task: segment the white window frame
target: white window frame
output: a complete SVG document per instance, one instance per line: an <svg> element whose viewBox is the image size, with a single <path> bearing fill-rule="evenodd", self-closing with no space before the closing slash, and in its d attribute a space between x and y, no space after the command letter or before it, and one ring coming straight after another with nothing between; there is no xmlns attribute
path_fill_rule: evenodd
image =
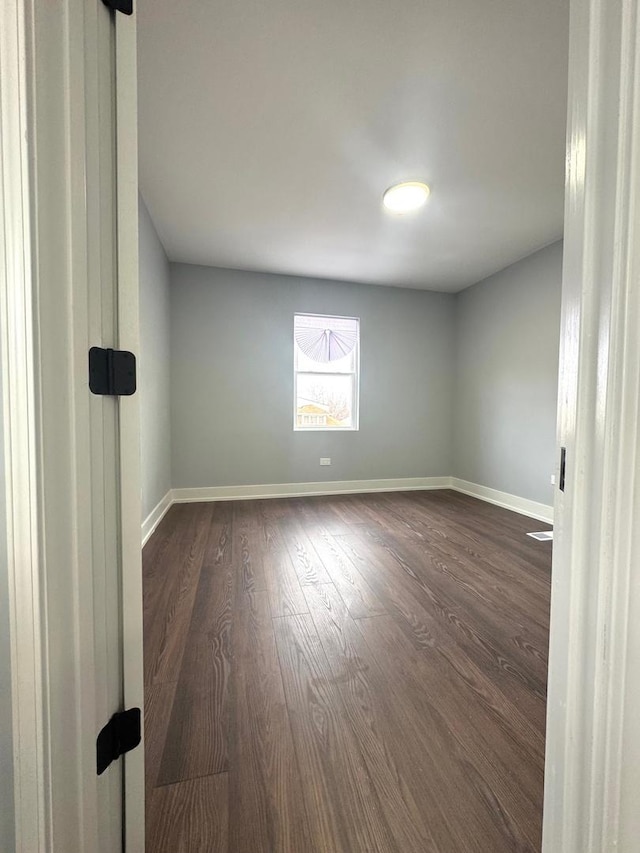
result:
<svg viewBox="0 0 640 853"><path fill-rule="evenodd" d="M323 432L334 433L359 431L360 366L360 317L338 315L318 314L300 311L294 314L293 356L293 431L302 433L315 432ZM295 340L295 320L297 316L310 317L318 317L330 319L353 320L358 323L358 339L355 350L353 371L347 372L297 370L297 344ZM297 419L298 379L299 374L319 376L353 376L352 426L338 427L328 426L306 427L298 426Z"/></svg>

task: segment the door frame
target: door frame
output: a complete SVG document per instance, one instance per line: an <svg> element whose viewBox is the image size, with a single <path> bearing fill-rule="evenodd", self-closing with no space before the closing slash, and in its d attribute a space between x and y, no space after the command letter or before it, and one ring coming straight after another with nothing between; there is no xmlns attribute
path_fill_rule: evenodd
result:
<svg viewBox="0 0 640 853"><path fill-rule="evenodd" d="M81 437L87 414L77 378L86 372L86 327L73 305L86 299L86 225L82 169L86 110L92 109L82 72L84 48L83 7L92 0L5 0L0 7L0 85L3 269L7 284L0 298L11 612L17 851L95 850L95 791L89 783L95 760L95 731L87 731L96 676L92 661L91 579L84 500L88 461ZM632 521L640 516L640 373L640 227L636 195L640 180L640 113L638 0L571 0L570 84L558 443L567 448L567 488L556 497L543 851L547 853L599 853L611 849L630 850L640 831L631 796L639 787L640 728L634 717L640 642L639 591L630 580L640 557L640 539ZM130 161L125 194L118 206L131 313L122 302L122 344L137 345L137 249L126 240L137 233L137 177ZM124 575L135 605L124 616L130 701L140 702L142 659L140 577ZM138 498L131 487L137 477L137 436L122 446L121 459L131 473L122 496L123 535L128 550L140 545ZM126 764L127 826L143 824L143 755ZM128 157L135 146L135 85L118 91L122 151ZM123 62L135 79L135 29L120 26ZM53 582L51 567L65 567L65 594ZM131 437L137 414L124 414L126 433ZM142 853L143 837L127 848Z"/></svg>
<svg viewBox="0 0 640 853"><path fill-rule="evenodd" d="M18 0L8 0L0 9L0 258L3 279L0 288L0 360L2 375L6 510L6 539L9 586L13 744L14 758L14 803L16 850L45 852L47 848L45 760L45 727L46 687L43 679L42 610L40 595L38 523L37 443L33 405L36 398L34 370L32 268L32 200L29 173L29 151L25 143L29 123L25 93L28 79L26 55L27 39L26 11Z"/></svg>
<svg viewBox="0 0 640 853"><path fill-rule="evenodd" d="M0 275L0 327L7 507L7 539L11 648L16 850L22 852L99 851L96 761L96 706L95 623L102 604L94 598L90 510L91 478L87 376L90 341L87 306L89 273L88 231L91 214L85 192L87 160L98 100L84 65L97 0L5 0L0 6ZM110 344L138 351L136 35L134 17L117 16L116 53L118 193L119 340ZM120 465L126 472L120 487L123 562L124 700L131 705L143 704L138 398L131 398L120 406ZM124 758L125 840L128 853L144 852L144 755L142 747Z"/></svg>
<svg viewBox="0 0 640 853"><path fill-rule="evenodd" d="M636 850L640 833L640 813L634 800L640 787L640 589L636 578L640 561L640 209L640 14L638 0L571 0L566 197L557 446L567 448L566 491L556 493L549 666L543 843L543 853L598 853Z"/></svg>

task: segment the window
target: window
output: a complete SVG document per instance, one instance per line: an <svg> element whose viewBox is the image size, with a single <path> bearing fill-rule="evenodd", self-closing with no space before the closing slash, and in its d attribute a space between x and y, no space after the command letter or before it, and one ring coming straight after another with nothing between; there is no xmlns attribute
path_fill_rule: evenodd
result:
<svg viewBox="0 0 640 853"><path fill-rule="evenodd" d="M296 314L294 318L294 430L358 430L359 344L359 318Z"/></svg>

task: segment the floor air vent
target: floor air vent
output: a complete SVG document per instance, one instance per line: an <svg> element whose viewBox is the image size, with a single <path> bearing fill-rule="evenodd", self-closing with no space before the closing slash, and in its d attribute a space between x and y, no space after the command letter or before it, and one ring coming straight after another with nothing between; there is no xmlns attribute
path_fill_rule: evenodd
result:
<svg viewBox="0 0 640 853"><path fill-rule="evenodd" d="M553 540L553 531L544 531L538 532L527 533L527 535L539 541L546 541Z"/></svg>

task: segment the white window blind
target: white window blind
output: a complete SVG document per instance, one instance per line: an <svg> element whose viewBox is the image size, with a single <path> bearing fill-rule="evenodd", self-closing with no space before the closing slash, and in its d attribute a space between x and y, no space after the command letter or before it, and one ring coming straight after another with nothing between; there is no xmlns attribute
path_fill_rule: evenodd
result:
<svg viewBox="0 0 640 853"><path fill-rule="evenodd" d="M296 314L294 318L294 430L358 430L359 348L359 319L339 316Z"/></svg>

